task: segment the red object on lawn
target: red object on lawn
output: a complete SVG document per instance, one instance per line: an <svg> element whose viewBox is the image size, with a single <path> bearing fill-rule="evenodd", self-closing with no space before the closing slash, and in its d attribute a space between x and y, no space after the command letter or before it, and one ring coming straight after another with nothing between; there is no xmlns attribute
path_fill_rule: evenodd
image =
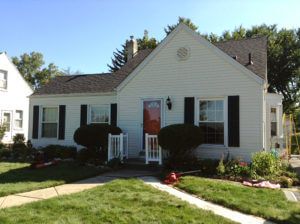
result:
<svg viewBox="0 0 300 224"><path fill-rule="evenodd" d="M165 181L166 184L174 184L180 182L178 178L180 177L180 174L179 173L175 173L171 172L166 178L167 178Z"/></svg>
<svg viewBox="0 0 300 224"><path fill-rule="evenodd" d="M35 168L40 169L38 168L43 168L49 166L55 165L56 164L55 160L52 160L52 161L40 164L36 164Z"/></svg>

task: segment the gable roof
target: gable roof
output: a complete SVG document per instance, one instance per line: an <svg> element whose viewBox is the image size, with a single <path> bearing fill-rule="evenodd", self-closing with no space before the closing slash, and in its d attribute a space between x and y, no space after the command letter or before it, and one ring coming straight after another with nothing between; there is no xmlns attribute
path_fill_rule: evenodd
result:
<svg viewBox="0 0 300 224"><path fill-rule="evenodd" d="M113 73L88 74L82 75L60 76L56 77L47 84L43 86L34 93L33 96L38 95L74 94L75 93L109 93L117 91L124 87L150 60L180 29L185 29L221 56L226 60L256 80L258 83L263 83L264 78L266 81L267 67L267 38L263 37L217 42L213 44L209 42L182 23L157 46L154 50L148 49L138 51L137 55L134 57L119 70ZM251 53L253 64L249 64L248 54ZM237 56L236 60L231 57Z"/></svg>
<svg viewBox="0 0 300 224"><path fill-rule="evenodd" d="M32 94L33 96L38 95L48 95L63 94L86 93L110 93L115 91L115 89L150 53L152 51L147 49L138 52L136 56L132 58L129 62L116 72L112 73L88 74L80 75L76 75L58 76L53 79L48 83L37 90Z"/></svg>

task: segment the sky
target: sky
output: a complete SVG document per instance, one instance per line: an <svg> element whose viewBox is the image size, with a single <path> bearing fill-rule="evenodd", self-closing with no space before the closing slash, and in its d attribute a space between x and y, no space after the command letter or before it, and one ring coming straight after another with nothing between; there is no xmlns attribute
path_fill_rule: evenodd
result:
<svg viewBox="0 0 300 224"><path fill-rule="evenodd" d="M149 37L154 37L160 41L165 37L164 29L168 24L172 25L177 23L179 16L191 19L201 33L215 33L219 35L225 30L233 30L241 25L247 28L264 23L268 25L277 24L279 28L300 28L300 0L253 0L249 1L237 0L158 0L82 0L0 0L1 19L0 24L0 52L6 51L9 57L18 56L24 53L39 52L43 54L46 65L52 62L61 69L70 68L72 72L79 71L86 74L108 72L107 64L111 62L112 53L132 35L136 37L142 37L146 28L149 32Z"/></svg>

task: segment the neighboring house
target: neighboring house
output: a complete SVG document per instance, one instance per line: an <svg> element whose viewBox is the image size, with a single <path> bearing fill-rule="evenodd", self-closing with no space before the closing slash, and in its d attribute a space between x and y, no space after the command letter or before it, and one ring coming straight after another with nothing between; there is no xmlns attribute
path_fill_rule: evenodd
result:
<svg viewBox="0 0 300 224"><path fill-rule="evenodd" d="M75 130L81 125L89 123L108 123L119 126L129 137L129 158L139 158L144 148L144 133L157 134L160 128L174 123L188 123L198 125L203 129L205 136L204 142L197 150L201 158L212 158L219 159L223 153L229 152L233 156L241 156L246 160L250 160L252 153L264 149L270 149L269 131L274 129L274 125L270 122L272 103L276 108L277 127L275 137L282 136L280 127L282 109L280 96L273 97L274 102L266 103L271 95L267 93L267 39L263 37L250 39L223 42L212 44L190 29L185 24L181 24L171 33L153 50L147 50L137 51L137 45L133 38L127 43L128 53L128 63L120 70L111 74L78 75L57 77L49 83L35 92L30 98L30 137L34 145L38 147L51 144L74 145L73 135ZM166 105L171 102L171 109Z"/></svg>
<svg viewBox="0 0 300 224"><path fill-rule="evenodd" d="M2 141L5 143L11 143L13 139L13 136L19 133L24 134L25 138L28 139L28 131L29 109L29 96L34 92L24 79L23 77L15 66L11 61L5 52L2 53L0 53L0 122L6 126L6 130L5 135Z"/></svg>

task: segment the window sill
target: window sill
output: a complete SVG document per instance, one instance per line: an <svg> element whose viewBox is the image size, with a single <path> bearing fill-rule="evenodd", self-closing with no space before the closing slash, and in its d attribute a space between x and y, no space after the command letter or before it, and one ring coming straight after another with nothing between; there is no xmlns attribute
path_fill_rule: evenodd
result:
<svg viewBox="0 0 300 224"><path fill-rule="evenodd" d="M224 145L220 145L208 144L204 144L200 145L200 148L213 148L224 149L228 149L228 147Z"/></svg>

